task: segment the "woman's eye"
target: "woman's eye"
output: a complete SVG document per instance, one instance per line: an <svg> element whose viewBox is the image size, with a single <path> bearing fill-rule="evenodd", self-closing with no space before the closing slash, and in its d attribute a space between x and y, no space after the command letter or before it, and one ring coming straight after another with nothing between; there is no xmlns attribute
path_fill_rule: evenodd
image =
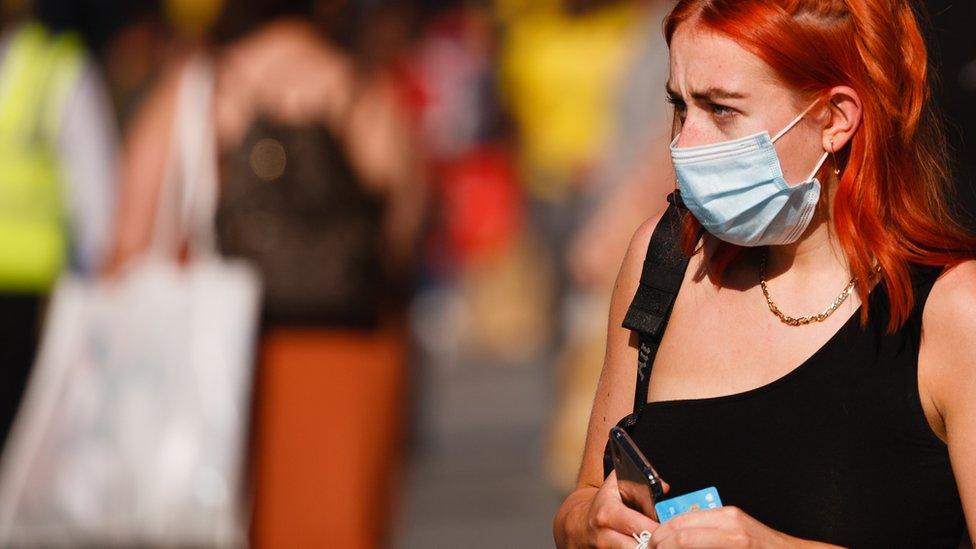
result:
<svg viewBox="0 0 976 549"><path fill-rule="evenodd" d="M710 108L712 112L716 117L723 118L727 118L735 115L736 111L729 107L719 104L711 103Z"/></svg>

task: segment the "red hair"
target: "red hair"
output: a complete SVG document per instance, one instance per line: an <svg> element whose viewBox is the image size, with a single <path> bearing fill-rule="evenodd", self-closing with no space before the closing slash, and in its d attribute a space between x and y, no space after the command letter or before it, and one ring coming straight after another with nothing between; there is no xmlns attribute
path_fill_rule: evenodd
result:
<svg viewBox="0 0 976 549"><path fill-rule="evenodd" d="M668 44L679 26L686 23L726 35L768 64L784 84L809 95L823 94L833 86L846 85L857 91L862 101L862 123L848 144L837 155L843 169L833 204L833 227L858 283L858 293L866 298L874 259L880 264L892 308L887 330L894 331L905 322L915 303L908 267L910 263L932 266L951 266L974 257L976 241L950 214L949 199L950 180L943 134L930 104L926 46L916 16L907 0L681 0L665 21L665 33ZM713 266L719 274L743 249L723 241L715 251ZM683 246L687 254L693 253L703 227L689 214L685 221ZM865 298L860 321L867 321L868 304Z"/></svg>

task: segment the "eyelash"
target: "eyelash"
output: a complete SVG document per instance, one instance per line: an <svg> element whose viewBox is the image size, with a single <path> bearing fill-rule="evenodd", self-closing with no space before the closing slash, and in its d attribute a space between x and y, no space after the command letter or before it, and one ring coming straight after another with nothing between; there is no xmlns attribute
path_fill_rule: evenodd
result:
<svg viewBox="0 0 976 549"><path fill-rule="evenodd" d="M710 103L709 106L711 109L714 116L725 119L730 118L738 113L733 109L724 105L714 103Z"/></svg>
<svg viewBox="0 0 976 549"><path fill-rule="evenodd" d="M739 113L736 110L727 106L715 103L709 103L708 106L714 116L720 119L727 120ZM671 104L678 115L683 118L687 110L687 105L681 100L675 97L670 96L666 96L666 101Z"/></svg>
<svg viewBox="0 0 976 549"><path fill-rule="evenodd" d="M674 109L677 114L683 118L684 114L687 109L686 105L683 101L672 96L666 96L666 100Z"/></svg>

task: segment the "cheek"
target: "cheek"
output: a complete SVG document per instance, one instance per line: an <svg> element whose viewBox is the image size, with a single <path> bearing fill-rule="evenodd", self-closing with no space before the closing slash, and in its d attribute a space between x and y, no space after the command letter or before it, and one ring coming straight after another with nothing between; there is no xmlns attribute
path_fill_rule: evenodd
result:
<svg viewBox="0 0 976 549"><path fill-rule="evenodd" d="M714 122L704 115L698 115L690 113L683 123L678 122L678 131L680 135L676 144L678 148L713 144L730 139Z"/></svg>
<svg viewBox="0 0 976 549"><path fill-rule="evenodd" d="M785 179L791 186L804 181L815 167L820 158L820 152L819 154L809 142L806 146L777 147L777 150Z"/></svg>

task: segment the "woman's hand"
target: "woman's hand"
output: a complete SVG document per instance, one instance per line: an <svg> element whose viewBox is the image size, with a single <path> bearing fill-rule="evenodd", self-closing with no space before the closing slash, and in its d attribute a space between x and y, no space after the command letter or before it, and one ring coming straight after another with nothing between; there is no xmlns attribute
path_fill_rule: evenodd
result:
<svg viewBox="0 0 976 549"><path fill-rule="evenodd" d="M740 509L733 506L727 506L722 508L694 511L680 515L668 521L653 532L648 548L659 548L663 549L678 548L762 547L767 548L825 547L831 546L799 539L769 528Z"/></svg>
<svg viewBox="0 0 976 549"><path fill-rule="evenodd" d="M584 540L579 544L586 547L605 548L632 548L637 544L634 535L646 530L653 533L660 525L645 515L626 506L619 495L616 473L614 470L606 479L594 497L589 507L585 520ZM670 489L665 482L663 487L666 492Z"/></svg>

